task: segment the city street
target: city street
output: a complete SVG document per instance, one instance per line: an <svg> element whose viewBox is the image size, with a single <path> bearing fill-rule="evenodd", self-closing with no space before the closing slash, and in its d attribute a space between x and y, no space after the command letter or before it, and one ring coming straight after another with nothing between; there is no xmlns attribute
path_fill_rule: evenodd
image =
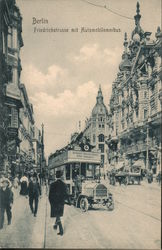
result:
<svg viewBox="0 0 162 250"><path fill-rule="evenodd" d="M19 195L17 189L15 192L15 198L13 208L13 218L11 226L4 225L4 229L0 231L0 248L8 248L12 247L17 248L86 248L107 248L142 249L160 249L161 241L161 191L160 186L156 183L149 184L143 181L140 185L119 186L118 184L115 186L110 186L110 189L114 195L115 205L114 211L107 211L105 207L98 208L97 206L85 213L81 212L80 209L70 206L65 206L64 221L65 230L63 236L58 236L56 231L53 230L53 224L54 220L50 218L50 209L48 199L45 193L45 189L43 190L43 194L40 200L38 213L37 217L33 217L28 206L28 199Z"/></svg>

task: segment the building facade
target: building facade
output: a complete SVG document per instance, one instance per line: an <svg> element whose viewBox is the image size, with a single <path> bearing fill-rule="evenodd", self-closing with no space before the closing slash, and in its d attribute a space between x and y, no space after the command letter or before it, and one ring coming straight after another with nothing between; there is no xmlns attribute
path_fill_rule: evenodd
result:
<svg viewBox="0 0 162 250"><path fill-rule="evenodd" d="M98 94L96 98L96 103L92 111L90 118L86 120L85 128L83 132L84 135L90 140L90 144L96 147L97 150L100 150L101 154L101 164L103 167L102 171L103 170L106 170L107 166L107 145L105 142L105 138L106 140L109 131L108 120L109 120L108 111L104 103L104 100L101 88L101 86L100 85L98 92Z"/></svg>
<svg viewBox="0 0 162 250"><path fill-rule="evenodd" d="M108 157L110 165L116 165L120 162L124 162L131 166L135 161L139 160L143 163L143 167L147 169L152 169L155 174L160 169L161 161L161 104L162 94L161 86L162 70L161 66L162 44L162 33L159 27L157 30L155 41L150 38L151 32L144 32L140 25L140 7L138 2L137 4L136 16L134 16L135 22L135 27L131 34L131 38L128 42L126 32L124 39L124 51L122 55L122 60L119 66L119 71L115 80L112 86L112 94L110 100L110 107L109 132L107 141L108 147Z"/></svg>
<svg viewBox="0 0 162 250"><path fill-rule="evenodd" d="M21 142L20 143L19 151L21 168L24 172L24 169L32 168L32 167L34 163L34 158L35 158L33 145L34 133L34 116L33 107L31 103L29 101L25 85L21 83L20 85L21 97L22 105L23 103L23 107L24 108L20 109L19 120L19 137Z"/></svg>
<svg viewBox="0 0 162 250"><path fill-rule="evenodd" d="M2 171L4 167L4 162L7 157L6 155L7 147L6 141L7 137L6 118L5 114L6 114L4 105L5 99L5 91L6 85L8 82L8 69L7 58L8 50L7 43L8 27L11 21L8 4L8 1L0 1L0 171Z"/></svg>
<svg viewBox="0 0 162 250"><path fill-rule="evenodd" d="M20 50L23 45L22 32L22 18L18 7L15 0L0 0L0 172L10 172L13 176L17 173L23 173L25 169L33 167L36 162L36 166L40 157L41 161L45 161L46 160L39 155L44 155L44 142L42 142L42 138L35 133L34 118L33 106L29 101L25 85L21 83L21 69L22 71L20 56ZM38 150L38 144L41 145L41 150Z"/></svg>
<svg viewBox="0 0 162 250"><path fill-rule="evenodd" d="M14 0L9 1L5 1L1 0L0 6L1 12L1 23L0 27L1 37L0 36L1 44L1 55L2 53L1 63L2 67L1 68L2 80L1 78L2 87L1 91L3 91L2 100L2 120L3 126L5 130L5 136L1 136L3 143L3 156L1 160L2 168L5 169L12 168L12 162L16 160L20 141L18 136L19 120L19 111L22 106L20 95L20 89L19 89L21 69L20 50L23 45L22 34L21 36L22 28L22 18L18 8Z"/></svg>

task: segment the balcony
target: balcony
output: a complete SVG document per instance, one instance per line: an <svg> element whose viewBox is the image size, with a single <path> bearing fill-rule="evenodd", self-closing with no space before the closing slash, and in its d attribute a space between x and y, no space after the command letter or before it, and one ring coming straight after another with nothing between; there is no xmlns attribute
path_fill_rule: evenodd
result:
<svg viewBox="0 0 162 250"><path fill-rule="evenodd" d="M144 143L138 143L135 145L129 145L129 146L124 148L123 151L124 151L128 154L133 154L141 152L143 152L147 151L147 146L146 142ZM149 142L148 149L150 150L154 149L155 145L151 142Z"/></svg>

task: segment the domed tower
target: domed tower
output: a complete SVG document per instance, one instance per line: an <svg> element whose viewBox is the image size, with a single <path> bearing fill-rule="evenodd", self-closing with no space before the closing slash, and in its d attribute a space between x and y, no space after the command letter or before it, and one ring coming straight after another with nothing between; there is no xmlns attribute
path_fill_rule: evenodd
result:
<svg viewBox="0 0 162 250"><path fill-rule="evenodd" d="M104 103L104 100L101 88L101 86L99 86L98 94L97 95L96 99L96 103L93 109L92 110L91 116L86 125L85 134L85 135L89 137L91 144L95 146L97 150L100 150L101 152L101 161L103 166L107 164L106 149L107 145L105 143L105 138L108 134L108 111Z"/></svg>

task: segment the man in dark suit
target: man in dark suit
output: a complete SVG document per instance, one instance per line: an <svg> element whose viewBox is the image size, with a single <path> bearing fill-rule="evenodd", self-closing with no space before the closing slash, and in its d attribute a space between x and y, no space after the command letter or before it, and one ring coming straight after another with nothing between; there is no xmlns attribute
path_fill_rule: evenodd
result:
<svg viewBox="0 0 162 250"><path fill-rule="evenodd" d="M64 206L66 198L69 202L69 196L68 196L66 184L62 181L61 176L62 178L62 172L57 170L56 175L57 180L50 185L49 197L49 201L51 206L51 217L52 217L56 218L54 229L57 229L57 226L59 226L59 235L63 235L63 228L60 217L62 217L64 212Z"/></svg>
<svg viewBox="0 0 162 250"><path fill-rule="evenodd" d="M30 182L29 183L29 189L28 187L29 195L29 202L30 208L35 217L36 217L38 208L39 197L41 194L41 189L39 184L37 180L37 177L32 177ZM33 210L33 203L34 201L34 205L35 205Z"/></svg>
<svg viewBox="0 0 162 250"><path fill-rule="evenodd" d="M2 186L0 188L0 229L4 228L3 227L4 221L4 215L6 210L6 212L8 221L8 225L12 224L11 223L12 215L11 208L12 210L13 198L13 193L10 187L9 186L9 182L7 178L3 178L3 180L1 182Z"/></svg>

